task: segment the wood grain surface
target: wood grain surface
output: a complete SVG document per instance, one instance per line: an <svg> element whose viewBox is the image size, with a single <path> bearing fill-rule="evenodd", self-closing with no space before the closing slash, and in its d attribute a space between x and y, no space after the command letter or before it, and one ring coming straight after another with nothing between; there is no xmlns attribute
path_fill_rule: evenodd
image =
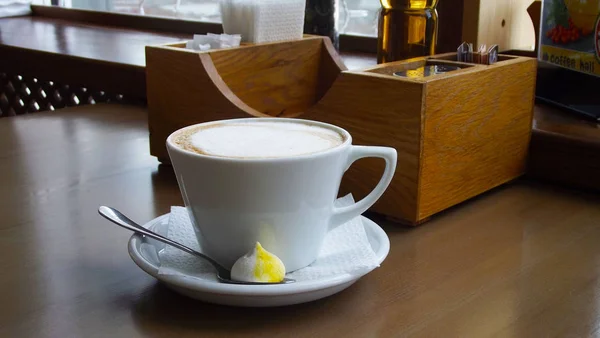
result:
<svg viewBox="0 0 600 338"><path fill-rule="evenodd" d="M542 7L542 0L536 0L532 2L527 8L527 12L533 25L535 38L534 51L536 58L539 45L538 42L540 31L540 27Z"/></svg>
<svg viewBox="0 0 600 338"><path fill-rule="evenodd" d="M262 113L273 116L291 115L299 113L311 106L318 100L317 93L321 60L321 52L323 43L321 38L309 38L291 43L265 44L245 48L211 51L210 56L218 74L230 90L241 100L254 109Z"/></svg>
<svg viewBox="0 0 600 338"><path fill-rule="evenodd" d="M345 67L328 39L315 36L307 36L300 40L242 46L238 48L201 52L183 49L179 44L152 46L146 48L147 67L146 71L149 115L149 126L151 133L151 153L168 163L165 141L169 134L182 127L197 123L230 118L261 117L273 116L286 117L298 116L318 101Z"/></svg>
<svg viewBox="0 0 600 338"><path fill-rule="evenodd" d="M346 129L352 136L354 145L391 146L397 150L398 156L396 173L388 189L374 207L381 212L401 217L412 222L417 219L418 186L421 130L422 117L421 113L423 92L423 86L419 83L399 81L390 81L389 77L377 74L367 74L360 72L343 72L325 97L301 117L307 119L330 123ZM353 193L357 198L366 196L378 182L384 170L383 160L375 159L362 159L351 166L345 176L342 185L342 193ZM414 99L400 102L399 93L404 97L409 97Z"/></svg>
<svg viewBox="0 0 600 338"><path fill-rule="evenodd" d="M493 65L467 69L470 74L462 76L451 76L428 82L426 86L425 118L421 160L419 206L419 218L428 216L522 175L525 171L533 116L534 95L536 79L536 61L532 59L520 58L501 61Z"/></svg>
<svg viewBox="0 0 600 338"><path fill-rule="evenodd" d="M600 129L597 123L588 121L568 112L546 104L536 104L534 109L531 142L528 152L527 176L568 186L600 191ZM342 57L350 70L373 67L376 63L376 56L372 54L342 53ZM517 56L536 57L535 52L520 50L511 50L508 54ZM539 6L539 2L533 2L532 7Z"/></svg>
<svg viewBox="0 0 600 338"><path fill-rule="evenodd" d="M126 246L130 234L98 216L97 207L102 204L114 205L141 223L169 211L170 206L183 203L171 168L162 166L149 154L146 113L142 108L98 104L0 120L0 215L0 251L3 272L0 276L0 337L253 337L257 336L290 337L585 337L599 334L600 322L598 303L600 249L597 239L600 235L600 196L519 180L437 215L425 226L405 229L371 214L367 215L381 224L390 238L391 252L381 266L341 293L309 304L271 309L244 309L206 304L177 295L140 270L129 258Z"/></svg>
<svg viewBox="0 0 600 338"><path fill-rule="evenodd" d="M498 44L501 51L513 49L533 49L535 42L534 26L527 12L527 7L531 4L532 0L516 0L506 1L484 0L464 0L462 5L463 7L462 22L462 41L472 42L476 46L483 44L491 45ZM440 16L440 21L445 17Z"/></svg>
<svg viewBox="0 0 600 338"><path fill-rule="evenodd" d="M423 66L426 62L461 65L451 60L456 54L442 54L430 59L420 58L378 65L360 70L343 72L326 95L302 117L332 123L348 130L357 144L392 146L398 151L398 172L384 196L373 206L373 210L409 223L417 224L426 220L429 216L520 176L525 172L533 112L536 66L535 59L504 56L494 65L470 65L463 69L430 77L410 78L393 76L394 72ZM370 160L357 163L348 171L341 189L363 195L373 187L381 175L381 166Z"/></svg>

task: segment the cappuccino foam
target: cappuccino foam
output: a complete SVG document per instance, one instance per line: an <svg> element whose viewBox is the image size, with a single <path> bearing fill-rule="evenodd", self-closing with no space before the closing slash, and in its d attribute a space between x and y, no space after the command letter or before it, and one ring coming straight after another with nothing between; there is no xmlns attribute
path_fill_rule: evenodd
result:
<svg viewBox="0 0 600 338"><path fill-rule="evenodd" d="M280 158L311 154L321 152L341 145L344 141L343 135L331 129L307 123L261 121L259 118L254 121L242 122L224 122L185 130L174 138L174 143L187 150L202 154L224 157L245 158Z"/></svg>

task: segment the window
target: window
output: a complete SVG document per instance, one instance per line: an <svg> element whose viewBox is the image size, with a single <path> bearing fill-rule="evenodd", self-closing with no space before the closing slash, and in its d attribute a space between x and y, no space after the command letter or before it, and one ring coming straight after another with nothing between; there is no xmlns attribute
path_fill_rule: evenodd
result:
<svg viewBox="0 0 600 338"><path fill-rule="evenodd" d="M218 4L220 0L34 0L33 4L56 5L69 8L115 12L133 14L168 17L217 23L221 22ZM379 0L336 0L338 11L338 29L341 34L372 36L377 36L377 23L380 6Z"/></svg>

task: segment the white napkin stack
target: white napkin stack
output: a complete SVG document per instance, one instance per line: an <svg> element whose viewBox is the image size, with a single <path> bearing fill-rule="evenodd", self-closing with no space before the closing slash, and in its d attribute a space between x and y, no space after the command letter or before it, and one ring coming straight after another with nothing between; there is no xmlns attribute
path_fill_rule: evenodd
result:
<svg viewBox="0 0 600 338"><path fill-rule="evenodd" d="M260 43L287 40L301 39L303 34L304 19L305 11L305 0L220 0L220 8L224 32L227 34L241 34L243 42L247 42Z"/></svg>
<svg viewBox="0 0 600 338"><path fill-rule="evenodd" d="M365 274L379 266L377 258L370 245L360 217L356 218L329 232L324 242L323 247L316 261L308 267L289 273L286 277L293 278L300 282L328 278L349 273L358 276ZM214 269L201 259L174 248L168 246L159 253L160 266L158 274L169 275L177 275L208 280L216 280ZM201 252L185 207L171 207L167 237ZM352 196L348 195L335 201L337 206L345 206L354 203Z"/></svg>
<svg viewBox="0 0 600 338"><path fill-rule="evenodd" d="M216 34L208 33L207 35L203 35L195 34L192 41L188 41L186 44L186 48L190 49L203 51L236 47L240 46L241 39L241 35Z"/></svg>

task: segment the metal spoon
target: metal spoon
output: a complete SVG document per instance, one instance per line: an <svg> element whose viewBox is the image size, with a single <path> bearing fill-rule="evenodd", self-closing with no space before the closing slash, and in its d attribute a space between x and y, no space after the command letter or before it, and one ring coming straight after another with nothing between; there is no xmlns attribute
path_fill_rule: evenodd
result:
<svg viewBox="0 0 600 338"><path fill-rule="evenodd" d="M117 210L113 208L105 206L100 206L98 210L99 214L114 223L124 228L145 236L149 237L206 260L217 270L217 278L220 282L232 284L257 285L286 284L295 282L295 279L284 278L284 280L278 283L262 282L243 282L232 280L231 275L229 270L222 266L211 258L205 255L179 243L171 240L139 225L127 217Z"/></svg>

